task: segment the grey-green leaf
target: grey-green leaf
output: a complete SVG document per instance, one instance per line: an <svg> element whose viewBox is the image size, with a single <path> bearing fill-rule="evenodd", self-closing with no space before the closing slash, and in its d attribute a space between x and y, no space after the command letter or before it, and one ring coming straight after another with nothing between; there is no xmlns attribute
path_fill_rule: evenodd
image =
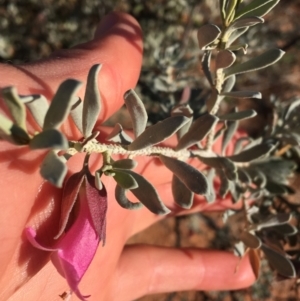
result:
<svg viewBox="0 0 300 301"><path fill-rule="evenodd" d="M22 128L14 124L13 123L10 119L6 118L4 115L0 114L0 139L2 139L14 144L21 145L25 145L29 143L30 139L30 138L26 131Z"/></svg>
<svg viewBox="0 0 300 301"><path fill-rule="evenodd" d="M29 110L34 119L41 129L42 127L43 129L44 120L47 112L49 108L49 104L46 98L42 95L32 95L32 98L29 100L25 102L24 101L22 95L21 98L24 103Z"/></svg>
<svg viewBox="0 0 300 301"><path fill-rule="evenodd" d="M129 159L120 159L122 160L114 161L112 164L113 169L133 169L137 166L137 162L133 160Z"/></svg>
<svg viewBox="0 0 300 301"><path fill-rule="evenodd" d="M204 49L204 48L212 43L220 36L221 32L221 31L216 25L212 24L206 24L202 26L199 29L197 34L199 47L200 49Z"/></svg>
<svg viewBox="0 0 300 301"><path fill-rule="evenodd" d="M239 237L242 242L248 247L254 249L256 249L260 248L262 243L260 239L254 235L246 231L243 231L240 235Z"/></svg>
<svg viewBox="0 0 300 301"><path fill-rule="evenodd" d="M207 180L205 176L199 171L195 168L188 164L182 161L162 155L160 155L160 159L167 168L172 171L185 186L193 192L197 194L204 195L208 193L209 189Z"/></svg>
<svg viewBox="0 0 300 301"><path fill-rule="evenodd" d="M120 186L124 189L135 189L138 187L138 183L136 181L133 176L126 172L126 170L121 170L118 169L114 170L115 175L113 176L115 180L118 184Z"/></svg>
<svg viewBox="0 0 300 301"><path fill-rule="evenodd" d="M116 123L113 129L110 134L106 137L106 140L109 141L126 145L130 144L132 142L132 138L124 132L122 126L118 123Z"/></svg>
<svg viewBox="0 0 300 301"><path fill-rule="evenodd" d="M222 143L222 147L221 151L223 155L224 154L226 150L226 149L230 142L232 138L236 132L238 128L238 121L226 121L226 128L223 135ZM232 113L237 113L236 111Z"/></svg>
<svg viewBox="0 0 300 301"><path fill-rule="evenodd" d="M44 132L39 133L32 138L28 146L32 149L51 149L64 150L68 149L69 143L68 145L68 141L66 138L62 133L55 129L50 129L46 130L42 131Z"/></svg>
<svg viewBox="0 0 300 301"><path fill-rule="evenodd" d="M148 116L144 105L142 101L137 94L133 89L131 89L125 93L124 98L125 103L131 118L133 127L133 131L136 138L137 137L145 130L147 124Z"/></svg>
<svg viewBox="0 0 300 301"><path fill-rule="evenodd" d="M216 197L215 189L214 184L215 174L215 170L216 169L212 168L208 171L206 178L207 178L208 186L208 193L206 194L206 198L209 204L215 201Z"/></svg>
<svg viewBox="0 0 300 301"><path fill-rule="evenodd" d="M189 129L192 123L193 119L193 111L188 104L180 104L172 109L171 114L171 116L185 116L189 118L189 122L188 122L177 131L177 136L179 140Z"/></svg>
<svg viewBox="0 0 300 301"><path fill-rule="evenodd" d="M88 74L85 94L83 104L82 126L83 132L84 137L86 138L90 136L98 118L102 107L101 102L101 98L98 85L98 74L101 69L102 65L101 64L93 65Z"/></svg>
<svg viewBox="0 0 300 301"><path fill-rule="evenodd" d="M128 150L133 151L142 149L159 143L165 140L170 137L189 121L189 118L182 116L173 116L166 119L156 124L149 127L139 136L128 146Z"/></svg>
<svg viewBox="0 0 300 301"><path fill-rule="evenodd" d="M219 120L216 116L209 114L205 114L196 119L189 129L186 134L181 137L175 149L177 151L187 148L197 143L205 138L218 121Z"/></svg>
<svg viewBox="0 0 300 301"><path fill-rule="evenodd" d="M252 98L261 99L262 97L261 93L256 91L235 91L231 92L222 92L221 95L224 96L236 98Z"/></svg>
<svg viewBox="0 0 300 301"><path fill-rule="evenodd" d="M260 23L264 23L264 19L261 18L256 16L248 16L250 17L245 17L237 19L232 23L231 24L226 31L226 35L229 35L236 30L247 27L253 26Z"/></svg>
<svg viewBox="0 0 300 301"><path fill-rule="evenodd" d="M59 188L61 188L63 184L64 179L67 173L67 168L65 164L63 159L57 155L54 151L50 151L46 156L42 162L40 172L42 177L55 186Z"/></svg>
<svg viewBox="0 0 300 301"><path fill-rule="evenodd" d="M220 116L219 117L220 120L229 120L233 121L242 120L246 119L251 118L257 115L256 111L252 110L245 110L243 111L230 113Z"/></svg>
<svg viewBox="0 0 300 301"><path fill-rule="evenodd" d="M73 79L68 79L61 84L58 89L54 97L46 114L43 127L44 130L54 128L58 129L66 119L70 111L72 104L77 93L82 84L81 82Z"/></svg>
<svg viewBox="0 0 300 301"><path fill-rule="evenodd" d="M274 249L271 248L265 244L262 244L261 248L266 256L271 266L276 269L278 273L286 277L294 277L296 276L296 272L294 267L291 261L283 254L282 254Z"/></svg>
<svg viewBox="0 0 300 301"><path fill-rule="evenodd" d="M95 173L95 185L98 190L102 190L103 186L101 179L101 174L103 173L99 170L98 169Z"/></svg>
<svg viewBox="0 0 300 301"><path fill-rule="evenodd" d="M194 194L174 175L173 174L172 183L172 192L175 202L181 207L185 209L190 209L192 206L193 202L193 198Z"/></svg>
<svg viewBox="0 0 300 301"><path fill-rule="evenodd" d="M255 230L259 231L264 228L267 228L285 224L290 222L292 215L289 213L277 213L279 214L274 214L269 216L261 221L257 224Z"/></svg>
<svg viewBox="0 0 300 301"><path fill-rule="evenodd" d="M216 57L216 69L222 69L230 67L235 61L236 60L236 56L235 55L232 51L226 49L224 50L219 51Z"/></svg>
<svg viewBox="0 0 300 301"><path fill-rule="evenodd" d="M134 202L129 201L126 196L126 190L121 187L122 186L116 185L115 192L115 197L120 206L123 208L131 210L135 210L139 209L143 207L143 204L140 202L132 203Z"/></svg>
<svg viewBox="0 0 300 301"><path fill-rule="evenodd" d="M230 34L230 36L226 44L227 48L228 47L242 35L250 28L248 27L244 27L246 28L243 28L236 30Z"/></svg>
<svg viewBox="0 0 300 301"><path fill-rule="evenodd" d="M233 76L228 77L223 86L222 93L224 93L231 92L231 91L233 88L235 84L236 80L236 76L235 75L231 75Z"/></svg>
<svg viewBox="0 0 300 301"><path fill-rule="evenodd" d="M0 90L4 101L7 106L12 117L15 122L15 124L21 128L26 131L26 111L24 103L22 101L19 96L15 87L6 87Z"/></svg>
<svg viewBox="0 0 300 301"><path fill-rule="evenodd" d="M197 156L203 163L207 165L218 169L222 169L228 179L232 181L235 181L237 177L235 164L227 158L223 157L207 157Z"/></svg>
<svg viewBox="0 0 300 301"><path fill-rule="evenodd" d="M206 50L205 50L202 57L201 61L202 67L203 72L209 83L211 87L214 85L212 74L210 68L211 62L211 57L212 51Z"/></svg>
<svg viewBox="0 0 300 301"><path fill-rule="evenodd" d="M227 158L234 162L250 162L257 159L261 158L265 156L272 151L275 147L274 145L269 143L264 143L266 144L257 145L238 154L230 156Z"/></svg>
<svg viewBox="0 0 300 301"><path fill-rule="evenodd" d="M163 215L168 214L170 211L163 203L160 198L156 190L145 178L138 174L130 170L126 171L132 175L138 184L138 188L131 190L131 191L139 201L145 205L150 211L156 214Z"/></svg>
<svg viewBox="0 0 300 301"><path fill-rule="evenodd" d="M269 66L275 63L283 56L285 52L279 49L270 49L264 53L245 62L240 64L236 64L230 67L225 70L224 71L226 78L234 74L238 74L252 71L261 69Z"/></svg>
<svg viewBox="0 0 300 301"><path fill-rule="evenodd" d="M278 4L280 0L253 0L252 2L237 11L235 17L236 18L252 16L257 16L262 17L266 14L274 7Z"/></svg>
<svg viewBox="0 0 300 301"><path fill-rule="evenodd" d="M83 103L81 99L81 98L77 97L79 98L73 103L71 108L70 115L74 123L82 135L83 133L83 129L82 127L83 123L82 118L83 120Z"/></svg>

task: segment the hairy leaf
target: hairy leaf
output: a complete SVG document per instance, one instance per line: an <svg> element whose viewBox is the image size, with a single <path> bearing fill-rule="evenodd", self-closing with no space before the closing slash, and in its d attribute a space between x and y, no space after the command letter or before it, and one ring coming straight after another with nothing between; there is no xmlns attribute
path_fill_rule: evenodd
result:
<svg viewBox="0 0 300 301"><path fill-rule="evenodd" d="M276 269L278 273L288 278L296 276L296 272L294 267L291 261L284 255L280 253L276 250L271 248L265 244L262 244L261 248L266 256L271 266Z"/></svg>
<svg viewBox="0 0 300 301"><path fill-rule="evenodd" d="M139 201L145 205L150 211L156 214L163 215L168 214L170 211L163 203L160 198L156 190L145 178L138 174L130 170L126 171L135 179L138 185L139 186L135 189L131 190L131 191Z"/></svg>
<svg viewBox="0 0 300 301"><path fill-rule="evenodd" d="M13 123L10 119L6 118L4 115L0 114L0 139L2 139L14 144L19 145L25 145L29 143L30 142L30 138L27 133L24 129L14 124Z"/></svg>
<svg viewBox="0 0 300 301"><path fill-rule="evenodd" d="M118 170L114 170L115 175L113 177L118 184L120 186L124 189L134 189L138 187L138 183L137 182L132 175L131 175L124 170L116 169Z"/></svg>
<svg viewBox="0 0 300 301"><path fill-rule="evenodd" d="M280 0L253 0L253 1L236 12L235 18L239 18L243 16L243 17L254 16L262 17L266 14L274 7L278 4Z"/></svg>
<svg viewBox="0 0 300 301"><path fill-rule="evenodd" d="M7 106L12 117L16 125L26 131L26 111L25 106L17 93L17 91L15 87L7 87L0 90L4 101Z"/></svg>
<svg viewBox="0 0 300 301"><path fill-rule="evenodd" d="M250 162L254 160L258 159L265 156L271 152L275 147L274 145L269 143L264 143L266 144L257 145L238 154L227 157L232 161L237 162Z"/></svg>
<svg viewBox="0 0 300 301"><path fill-rule="evenodd" d="M64 135L62 133L55 129L48 129L34 136L31 140L28 146L32 149L47 149L47 148L51 149L64 150L68 149L69 146L68 141Z"/></svg>
<svg viewBox="0 0 300 301"><path fill-rule="evenodd" d="M230 183L228 179L225 175L225 174L222 169L219 169L220 184L219 193L220 197L223 198L225 197L228 192L230 187Z"/></svg>
<svg viewBox="0 0 300 301"><path fill-rule="evenodd" d="M101 100L101 96L99 91L98 82L98 76L100 69L101 71L102 66L101 64L93 65L88 74L85 94L83 104L82 126L83 132L84 137L86 138L90 136L98 118L102 107Z"/></svg>
<svg viewBox="0 0 300 301"><path fill-rule="evenodd" d="M139 136L128 146L128 150L133 151L142 149L159 143L165 140L170 137L189 121L189 118L182 116L174 116L166 119L156 124L149 127Z"/></svg>
<svg viewBox="0 0 300 301"><path fill-rule="evenodd" d="M197 143L202 140L208 135L210 131L215 125L218 121L218 117L215 116L210 114L205 114L196 119L189 129L186 134L181 137L175 149L177 151L181 150L182 149L187 148Z"/></svg>
<svg viewBox="0 0 300 301"><path fill-rule="evenodd" d="M216 197L215 189L214 184L215 173L215 169L211 168L208 172L206 178L207 178L208 186L208 194L207 192L206 196L208 203L211 203L215 201Z"/></svg>
<svg viewBox="0 0 300 301"><path fill-rule="evenodd" d="M236 60L236 56L232 51L228 50L224 49L226 50L223 50L219 51L216 57L216 69L222 69L230 67L235 61Z"/></svg>
<svg viewBox="0 0 300 301"><path fill-rule="evenodd" d="M194 193L190 191L191 190L187 188L185 184L184 184L174 175L173 174L172 183L172 192L175 202L181 207L185 209L189 209L191 208L193 203L193 199Z"/></svg>
<svg viewBox="0 0 300 301"><path fill-rule="evenodd" d="M125 103L131 118L133 127L133 131L136 138L137 137L145 130L147 124L148 116L144 105L142 101L137 94L133 89L131 89L125 93L124 98Z"/></svg>
<svg viewBox="0 0 300 301"><path fill-rule="evenodd" d="M208 183L206 177L199 171L185 162L172 158L162 155L160 155L160 158L164 165L175 174L182 183L189 189L193 192L197 194L204 195L208 193Z"/></svg>
<svg viewBox="0 0 300 301"><path fill-rule="evenodd" d="M242 242L248 247L253 249L257 249L261 247L261 243L262 244L260 239L254 235L246 231L243 231L240 235L239 237Z"/></svg>
<svg viewBox="0 0 300 301"><path fill-rule="evenodd" d="M256 230L259 231L264 228L267 228L276 226L284 224L289 223L292 217L293 216L289 213L277 213L279 214L269 216L265 219L259 222L256 226Z"/></svg>
<svg viewBox="0 0 300 301"><path fill-rule="evenodd" d="M221 95L224 96L236 98L252 98L261 99L262 97L262 96L260 92L252 91L233 91L231 92L222 92Z"/></svg>
<svg viewBox="0 0 300 301"><path fill-rule="evenodd" d="M122 160L114 161L112 164L113 169L133 169L137 166L137 162L133 160L129 159L120 159Z"/></svg>
<svg viewBox="0 0 300 301"><path fill-rule="evenodd" d="M232 92L231 91L233 88L235 84L236 80L236 76L235 75L231 75L233 76L228 77L223 86L222 93L223 94L228 92Z"/></svg>
<svg viewBox="0 0 300 301"><path fill-rule="evenodd" d="M229 120L234 121L246 119L251 118L257 115L256 111L252 110L246 110L238 112L230 113L220 116L219 117L220 120Z"/></svg>
<svg viewBox="0 0 300 301"><path fill-rule="evenodd" d="M72 106L71 108L70 115L73 121L77 128L80 132L82 134L83 134L83 130L82 126L83 122L82 120L83 116L83 104L82 100L78 97L78 98Z"/></svg>
<svg viewBox="0 0 300 301"><path fill-rule="evenodd" d="M227 48L228 47L242 35L250 28L248 27L244 27L246 28L243 28L233 31L230 35L226 44Z"/></svg>
<svg viewBox="0 0 300 301"><path fill-rule="evenodd" d="M179 140L189 129L192 123L193 119L193 111L188 104L180 104L172 109L171 114L171 116L184 116L189 118L189 121L177 131L177 136Z"/></svg>
<svg viewBox="0 0 300 301"><path fill-rule="evenodd" d="M26 107L28 108L31 114L36 122L39 126L41 128L43 128L44 120L47 112L49 108L49 104L46 98L42 95L32 95L32 99L29 101L25 102Z"/></svg>
<svg viewBox="0 0 300 301"><path fill-rule="evenodd" d="M248 16L250 17L246 17L238 19L237 19L233 22L231 24L226 31L226 35L229 35L234 31L242 28L249 27L253 26L260 23L264 23L264 19L261 18L256 16Z"/></svg>
<svg viewBox="0 0 300 301"><path fill-rule="evenodd" d="M206 24L202 26L199 29L197 34L199 47L200 49L204 49L204 48L212 43L220 36L221 32L221 31L216 25L212 24Z"/></svg>
<svg viewBox="0 0 300 301"><path fill-rule="evenodd" d="M234 64L236 65L230 67L225 70L224 71L226 78L234 74L238 74L252 71L261 69L269 66L275 63L284 55L284 51L277 49L270 49L264 53L245 62L240 64Z"/></svg>
<svg viewBox="0 0 300 301"><path fill-rule="evenodd" d="M43 130L55 128L58 129L66 119L70 111L72 104L77 93L82 84L81 82L72 79L68 79L61 84L60 85L54 97L46 114L44 121Z"/></svg>
<svg viewBox="0 0 300 301"><path fill-rule="evenodd" d="M67 173L67 168L65 164L63 159L57 155L54 151L50 151L46 156L43 161L41 165L40 174L41 172L42 177L55 186L59 188L61 188L65 177Z"/></svg>
<svg viewBox="0 0 300 301"><path fill-rule="evenodd" d="M130 144L132 142L132 138L126 134L123 130L122 126L118 123L116 123L113 129L110 134L106 137L106 140L109 141L126 145Z"/></svg>
<svg viewBox="0 0 300 301"><path fill-rule="evenodd" d="M116 185L115 192L115 197L120 206L123 208L131 210L135 210L139 209L143 207L143 203L139 202L134 203L128 200L126 196L126 190L120 186L118 185Z"/></svg>
<svg viewBox="0 0 300 301"><path fill-rule="evenodd" d="M208 81L211 87L212 86L214 85L212 74L210 68L211 63L210 65L212 51L206 50L203 55L202 58L201 62L202 64L202 69L204 74Z"/></svg>
<svg viewBox="0 0 300 301"><path fill-rule="evenodd" d="M224 154L226 150L226 149L230 142L236 132L238 128L238 121L226 121L226 129L225 129L222 141L222 147L221 151L223 155ZM237 113L236 110L235 113Z"/></svg>

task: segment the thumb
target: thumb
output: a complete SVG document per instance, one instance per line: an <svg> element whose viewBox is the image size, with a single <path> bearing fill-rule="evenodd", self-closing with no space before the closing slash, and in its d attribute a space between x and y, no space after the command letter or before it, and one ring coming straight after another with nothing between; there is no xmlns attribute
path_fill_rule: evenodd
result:
<svg viewBox="0 0 300 301"><path fill-rule="evenodd" d="M142 43L140 26L134 18L126 14L120 13L111 13L102 20L97 29L93 40L70 49L57 51L50 58L25 65L15 66L3 64L0 69L0 77L1 79L0 88L7 86L16 86L20 94L43 94L47 99L51 99L58 87L60 83L68 78L73 78L81 81L85 83L89 69L95 64L102 64L102 68L99 75L99 86L103 104L103 109L99 117L99 121L103 121L113 114L121 105L123 101L122 96L129 88L133 88L136 84L139 76L142 59ZM78 92L81 97L84 95L84 87Z"/></svg>
<svg viewBox="0 0 300 301"><path fill-rule="evenodd" d="M250 260L248 255L241 260L231 253L223 251L191 249L191 248L181 249L158 247L143 245L133 245L131 246L126 246L123 252L118 265L118 273L116 273L116 284L115 291L121 290L125 300L133 300L144 295L189 290L234 290L244 288L252 285L256 278L250 264ZM122 288L117 286L122 283Z"/></svg>

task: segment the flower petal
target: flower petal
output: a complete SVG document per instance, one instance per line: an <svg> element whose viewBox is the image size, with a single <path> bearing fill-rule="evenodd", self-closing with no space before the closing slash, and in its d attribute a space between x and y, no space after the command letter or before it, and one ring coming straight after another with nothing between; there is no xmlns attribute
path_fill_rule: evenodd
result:
<svg viewBox="0 0 300 301"><path fill-rule="evenodd" d="M79 191L79 213L74 223L62 238L59 243L59 251L52 255L57 257L63 271L65 277L71 289L81 300L85 300L85 296L81 295L78 289L78 285L89 266L97 250L99 242L99 237L95 229L89 206L86 200L85 188Z"/></svg>
<svg viewBox="0 0 300 301"><path fill-rule="evenodd" d="M95 185L95 177L87 173L86 177L85 196L86 200L79 200L84 201L88 204L91 216L96 233L99 235L99 239L103 241L103 246L105 243L106 222L107 204L107 193L104 184L101 190L98 190Z"/></svg>

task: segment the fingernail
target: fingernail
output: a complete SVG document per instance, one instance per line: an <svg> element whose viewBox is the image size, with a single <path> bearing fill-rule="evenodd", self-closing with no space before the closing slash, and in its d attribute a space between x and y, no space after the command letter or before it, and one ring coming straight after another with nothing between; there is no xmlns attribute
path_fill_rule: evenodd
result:
<svg viewBox="0 0 300 301"><path fill-rule="evenodd" d="M97 27L94 36L96 38L102 37L103 35L107 34L107 33L114 25L118 23L119 19L117 13L111 13L107 15L106 15L103 20L102 19L100 23Z"/></svg>

